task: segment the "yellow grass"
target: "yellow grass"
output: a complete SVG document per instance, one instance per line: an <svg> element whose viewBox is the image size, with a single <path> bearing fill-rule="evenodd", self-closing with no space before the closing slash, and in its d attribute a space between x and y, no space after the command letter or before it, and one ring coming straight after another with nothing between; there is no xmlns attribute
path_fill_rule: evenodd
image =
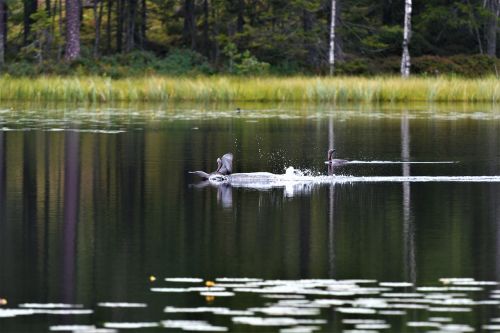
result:
<svg viewBox="0 0 500 333"><path fill-rule="evenodd" d="M402 79L398 77L375 77L371 78L351 77L253 77L255 78L218 76L210 77L166 77L155 76L139 78L119 79L115 80L101 77L49 77L27 78L0 77L0 101L56 101L79 102L119 102L198 101L228 102L235 101L258 102L262 101L303 102L457 102L489 102L496 103L500 101L500 80L493 78L470 79L456 78L418 78Z"/></svg>

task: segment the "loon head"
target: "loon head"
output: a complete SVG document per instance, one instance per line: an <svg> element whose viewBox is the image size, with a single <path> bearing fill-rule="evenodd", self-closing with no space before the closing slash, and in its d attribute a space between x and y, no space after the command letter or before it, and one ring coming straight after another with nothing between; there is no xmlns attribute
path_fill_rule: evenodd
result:
<svg viewBox="0 0 500 333"><path fill-rule="evenodd" d="M330 161L333 159L333 153L337 150L333 149L329 149L328 152L327 160Z"/></svg>
<svg viewBox="0 0 500 333"><path fill-rule="evenodd" d="M221 168L222 164L221 158L217 158L217 168L215 172L219 172L220 168Z"/></svg>

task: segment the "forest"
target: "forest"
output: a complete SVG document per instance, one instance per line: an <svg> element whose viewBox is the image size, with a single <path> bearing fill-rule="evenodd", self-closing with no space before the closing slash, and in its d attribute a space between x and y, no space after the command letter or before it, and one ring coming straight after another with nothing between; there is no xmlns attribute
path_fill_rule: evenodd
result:
<svg viewBox="0 0 500 333"><path fill-rule="evenodd" d="M332 3L336 3L335 31L335 75L374 75L399 73L401 60L405 0L104 0L0 0L0 59L1 71L12 76L29 76L41 74L82 74L101 75L116 78L148 74L171 75L208 75L218 73L237 75L317 75L328 74L329 39ZM469 77L498 75L497 43L500 0L428 0L414 2L412 6L411 39L409 49L412 59L412 73L427 75L452 74Z"/></svg>

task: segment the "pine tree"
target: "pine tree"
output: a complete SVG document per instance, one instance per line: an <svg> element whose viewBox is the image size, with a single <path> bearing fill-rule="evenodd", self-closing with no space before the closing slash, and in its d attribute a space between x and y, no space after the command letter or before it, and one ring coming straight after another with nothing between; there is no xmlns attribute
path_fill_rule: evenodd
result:
<svg viewBox="0 0 500 333"><path fill-rule="evenodd" d="M65 58L66 61L73 61L80 56L80 4L79 0L66 0L66 35Z"/></svg>

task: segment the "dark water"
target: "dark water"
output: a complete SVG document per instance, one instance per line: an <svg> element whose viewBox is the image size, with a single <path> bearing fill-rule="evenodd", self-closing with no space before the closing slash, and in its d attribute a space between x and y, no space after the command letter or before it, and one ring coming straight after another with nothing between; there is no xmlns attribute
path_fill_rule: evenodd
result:
<svg viewBox="0 0 500 333"><path fill-rule="evenodd" d="M414 286L439 285L439 277L464 277L500 282L500 182L365 183L361 182L270 189L199 187L187 170L214 170L216 158L227 152L234 152L236 172L266 171L283 174L288 165L315 175L328 173L323 162L332 141L339 157L353 160L428 161L457 161L449 164L366 164L345 166L336 170L337 174L359 176L500 176L500 113L487 107L469 111L460 106L449 106L444 110L421 107L417 109L373 110L369 108L297 107L285 108L273 105L237 114L228 107L149 108L60 110L42 113L18 110L0 112L0 269L0 296L9 302L0 309L14 308L23 303L76 303L94 311L91 315L29 315L0 319L0 332L45 332L53 325L85 324L100 327L106 322L156 322L169 319L203 319L236 331L277 331L281 328L231 324L230 318L216 318L209 314L163 314L164 306L220 306L243 309L269 302L253 295L207 298L194 294L152 293L150 287L177 287L162 280L166 277L196 277L212 280L219 277L249 277L267 279L368 279L412 282ZM450 316L477 329L500 313L497 306L476 306L471 313ZM329 307L319 317L329 322L320 326L322 331L345 330L338 313ZM112 309L96 306L99 302L145 302L148 308ZM392 331L412 330L404 322L426 317L409 311L407 316L392 322ZM148 281L151 274L158 279L154 282Z"/></svg>

